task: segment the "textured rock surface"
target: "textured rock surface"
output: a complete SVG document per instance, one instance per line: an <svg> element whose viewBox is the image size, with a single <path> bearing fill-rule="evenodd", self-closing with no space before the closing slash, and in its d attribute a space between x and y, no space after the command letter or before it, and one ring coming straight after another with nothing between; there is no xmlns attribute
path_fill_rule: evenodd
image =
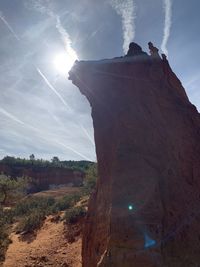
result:
<svg viewBox="0 0 200 267"><path fill-rule="evenodd" d="M83 267L89 267L103 266L110 267L153 267L157 266L178 267L200 266L200 117L195 107L189 102L184 89L176 76L172 71L167 61L146 56L130 58L123 58L93 62L77 62L70 73L70 78L73 82L87 98L91 105L99 173L99 179L96 191L90 200L88 214L83 237Z"/></svg>

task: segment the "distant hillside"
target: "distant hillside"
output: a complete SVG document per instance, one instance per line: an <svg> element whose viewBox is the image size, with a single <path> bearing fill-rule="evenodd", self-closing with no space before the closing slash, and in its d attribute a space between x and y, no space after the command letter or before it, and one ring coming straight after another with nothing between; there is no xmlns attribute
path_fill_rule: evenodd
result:
<svg viewBox="0 0 200 267"><path fill-rule="evenodd" d="M45 160L41 159L35 159L32 154L29 159L24 159L12 157L7 156L0 160L0 172L10 176L14 178L24 176L32 178L32 181L30 185L30 192L35 192L48 189L51 187L62 185L67 185L80 186L82 185L86 170L89 169L87 168L95 163L87 161L60 161L56 156L50 161Z"/></svg>
<svg viewBox="0 0 200 267"><path fill-rule="evenodd" d="M21 158L17 158L9 156L4 157L1 161L0 159L0 164L2 163L11 166L17 166L24 167L35 166L42 167L52 167L65 168L78 170L85 171L87 170L89 166L93 164L93 162L83 160L79 161L71 161L73 160L66 161L60 161L58 157L53 157L51 161L46 160L42 159L35 159L34 154L30 155L30 159Z"/></svg>

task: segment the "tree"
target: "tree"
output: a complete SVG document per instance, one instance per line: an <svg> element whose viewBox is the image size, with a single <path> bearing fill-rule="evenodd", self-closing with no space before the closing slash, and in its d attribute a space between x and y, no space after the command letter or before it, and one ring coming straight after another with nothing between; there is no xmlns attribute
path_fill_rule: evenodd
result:
<svg viewBox="0 0 200 267"><path fill-rule="evenodd" d="M33 155L32 153L29 157L31 161L34 161L35 159L34 153Z"/></svg>
<svg viewBox="0 0 200 267"><path fill-rule="evenodd" d="M7 201L9 195L14 193L18 190L22 190L27 187L28 179L23 177L24 178L19 178L13 179L9 176L2 174L0 174L0 204L5 205L5 204Z"/></svg>
<svg viewBox="0 0 200 267"><path fill-rule="evenodd" d="M9 156L5 156L1 161L4 163L8 164L12 165L10 164L15 164L16 160L15 157Z"/></svg>
<svg viewBox="0 0 200 267"><path fill-rule="evenodd" d="M51 160L53 164L57 165L60 161L58 157L56 156L54 156Z"/></svg>
<svg viewBox="0 0 200 267"><path fill-rule="evenodd" d="M97 169L97 165L95 162L94 164L90 165L87 171L86 170L86 174L84 184L84 188L87 190L85 191L89 193L95 188L98 176Z"/></svg>

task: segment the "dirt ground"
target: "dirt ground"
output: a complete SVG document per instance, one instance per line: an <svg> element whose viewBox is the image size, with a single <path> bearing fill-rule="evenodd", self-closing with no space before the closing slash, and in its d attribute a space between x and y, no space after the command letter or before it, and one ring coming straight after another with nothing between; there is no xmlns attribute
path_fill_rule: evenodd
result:
<svg viewBox="0 0 200 267"><path fill-rule="evenodd" d="M43 266L62 267L81 267L81 237L77 237L74 243L70 243L66 240L66 227L70 226L64 226L63 222L52 222L52 216L49 216L45 221L41 229L38 231L36 236L25 236L22 241L20 236L14 233L12 233L10 237L12 241L7 251L6 258L3 267L39 267ZM67 231L71 232L68 227Z"/></svg>
<svg viewBox="0 0 200 267"><path fill-rule="evenodd" d="M32 194L32 196L45 197L49 197L58 198L62 197L66 195L72 195L76 193L79 193L81 189L79 188L81 187L60 187L62 188L57 188L44 191L41 191L37 193Z"/></svg>

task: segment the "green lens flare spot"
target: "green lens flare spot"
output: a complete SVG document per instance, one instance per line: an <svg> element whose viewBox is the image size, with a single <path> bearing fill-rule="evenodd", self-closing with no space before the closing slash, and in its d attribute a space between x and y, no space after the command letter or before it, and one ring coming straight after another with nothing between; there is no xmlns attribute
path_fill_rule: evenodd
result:
<svg viewBox="0 0 200 267"><path fill-rule="evenodd" d="M129 205L128 208L130 211L133 210L133 205Z"/></svg>

